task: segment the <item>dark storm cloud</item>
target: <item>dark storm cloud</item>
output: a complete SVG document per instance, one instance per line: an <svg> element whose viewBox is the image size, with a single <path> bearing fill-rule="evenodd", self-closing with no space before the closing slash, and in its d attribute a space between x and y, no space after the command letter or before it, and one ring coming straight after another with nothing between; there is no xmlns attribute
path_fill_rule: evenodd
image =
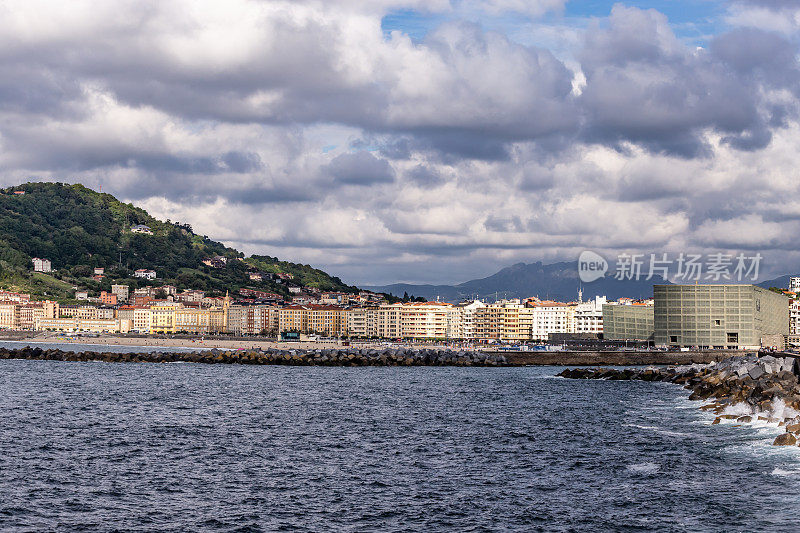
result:
<svg viewBox="0 0 800 533"><path fill-rule="evenodd" d="M787 43L772 38L752 49L746 44L753 36L743 33L725 35L712 43L712 51L687 49L672 35L665 17L658 12L614 6L608 29L597 26L588 31L581 64L588 82L580 99L586 115L585 139L622 148L619 143L630 142L654 152L688 158L709 157L714 151L703 136L704 129L712 129L725 135L726 142L739 149L750 150L764 147L770 140L768 125L770 118L760 111L761 98L758 71L775 70L774 64L795 68L795 62L787 53ZM781 52L763 64L757 58L764 58L777 51ZM781 68L780 77L787 77Z"/></svg>
<svg viewBox="0 0 800 533"><path fill-rule="evenodd" d="M333 177L335 183L345 185L366 186L394 181L395 175L394 171L387 161L378 158L366 151L344 154L336 157L323 169L323 173L328 174Z"/></svg>

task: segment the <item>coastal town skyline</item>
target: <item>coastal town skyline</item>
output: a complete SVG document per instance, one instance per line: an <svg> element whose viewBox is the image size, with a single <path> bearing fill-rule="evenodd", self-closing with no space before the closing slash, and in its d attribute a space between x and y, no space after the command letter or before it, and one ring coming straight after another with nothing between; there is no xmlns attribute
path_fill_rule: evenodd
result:
<svg viewBox="0 0 800 533"><path fill-rule="evenodd" d="M767 277L800 270L800 255L791 244L800 227L792 153L797 150L797 8L792 2L716 1L567 2L562 0L490 1L254 2L239 0L227 3L161 2L145 9L136 1L101 7L92 2L7 4L0 8L5 47L0 118L2 185L11 185L33 180L79 182L135 203L163 219L179 220L240 249L320 266L352 284L451 283L482 277L517 262L574 260L586 248L610 257L625 253L761 252Z"/></svg>
<svg viewBox="0 0 800 533"><path fill-rule="evenodd" d="M0 0L0 531L173 532L347 531L458 533L466 531L800 531L800 200L800 0Z"/></svg>

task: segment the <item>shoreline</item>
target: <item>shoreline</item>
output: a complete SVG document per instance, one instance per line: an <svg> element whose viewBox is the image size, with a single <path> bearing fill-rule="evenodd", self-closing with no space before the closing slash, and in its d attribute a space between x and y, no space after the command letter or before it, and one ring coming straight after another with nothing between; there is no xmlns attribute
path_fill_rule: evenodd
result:
<svg viewBox="0 0 800 533"><path fill-rule="evenodd" d="M281 341L257 338L177 337L123 336L119 335L81 336L65 336L52 334L20 331L0 333L0 342L26 343L33 347L37 345L79 345L97 347L157 349L164 350L173 349L205 351L209 350L240 351L297 350L407 350L423 350L427 349L485 353L504 358L510 366L596 366L600 365L617 366L672 365L719 362L729 357L743 355L749 352L724 350L699 350L688 352L645 351L521 351L497 350L495 346L473 346L468 344L426 343L398 343L357 341L346 344L338 342L302 341Z"/></svg>

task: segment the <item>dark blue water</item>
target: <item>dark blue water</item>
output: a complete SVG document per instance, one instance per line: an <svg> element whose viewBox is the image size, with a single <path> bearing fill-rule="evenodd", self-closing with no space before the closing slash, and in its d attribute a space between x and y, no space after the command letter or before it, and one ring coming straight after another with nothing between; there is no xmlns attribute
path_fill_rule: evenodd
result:
<svg viewBox="0 0 800 533"><path fill-rule="evenodd" d="M554 378L555 368L326 368L0 361L0 531L574 531L788 531L800 529L800 448L773 448L769 444L778 430L716 425L687 400L685 391L673 385L636 382L576 381Z"/></svg>

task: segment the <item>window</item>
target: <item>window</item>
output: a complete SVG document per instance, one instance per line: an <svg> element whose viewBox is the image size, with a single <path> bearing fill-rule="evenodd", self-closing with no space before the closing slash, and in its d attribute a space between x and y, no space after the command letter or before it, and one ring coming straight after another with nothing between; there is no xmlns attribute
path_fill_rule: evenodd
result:
<svg viewBox="0 0 800 533"><path fill-rule="evenodd" d="M714 322L714 326L721 326L721 320L719 319L714 319L713 324Z"/></svg>
<svg viewBox="0 0 800 533"><path fill-rule="evenodd" d="M676 343L678 342L678 338L677 335L674 335L670 336L670 342L672 343Z"/></svg>
<svg viewBox="0 0 800 533"><path fill-rule="evenodd" d="M730 344L738 344L738 332L728 332L727 335L727 342Z"/></svg>

